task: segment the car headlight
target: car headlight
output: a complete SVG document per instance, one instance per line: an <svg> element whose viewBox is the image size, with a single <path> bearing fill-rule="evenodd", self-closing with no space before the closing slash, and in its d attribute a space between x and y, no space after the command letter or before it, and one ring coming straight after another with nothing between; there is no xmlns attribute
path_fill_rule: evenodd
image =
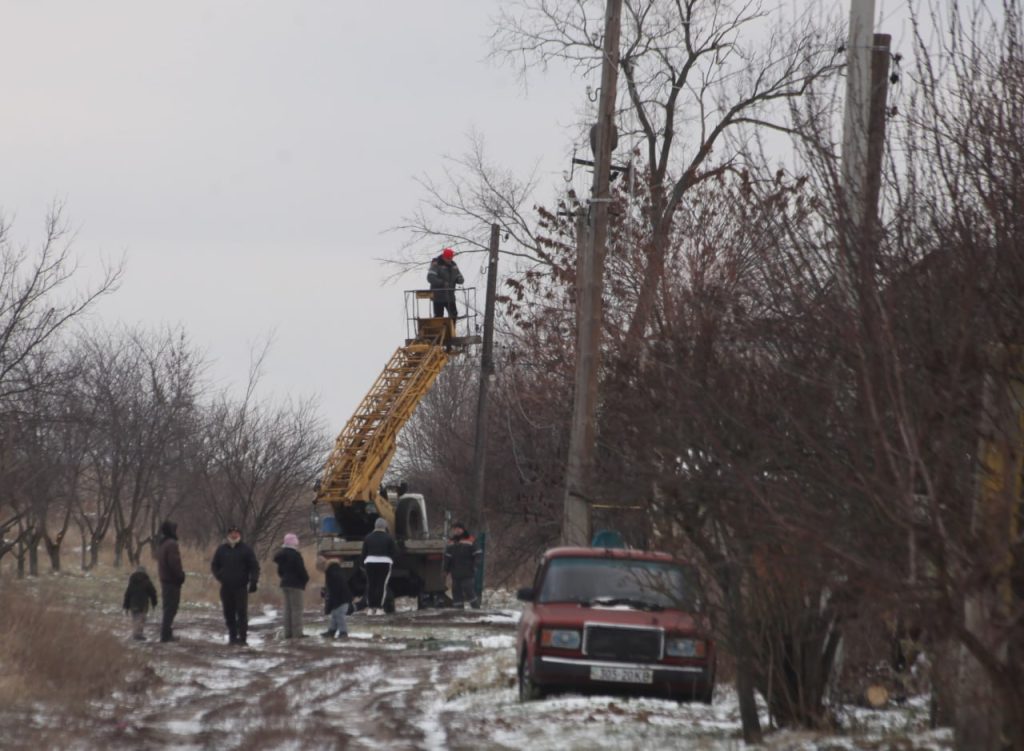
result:
<svg viewBox="0 0 1024 751"><path fill-rule="evenodd" d="M671 638L666 641L665 652L668 657L704 657L706 653L706 642L699 640L688 638Z"/></svg>
<svg viewBox="0 0 1024 751"><path fill-rule="evenodd" d="M581 642L581 634L579 630L563 629L548 629L546 628L541 630L541 646L562 649L579 649Z"/></svg>

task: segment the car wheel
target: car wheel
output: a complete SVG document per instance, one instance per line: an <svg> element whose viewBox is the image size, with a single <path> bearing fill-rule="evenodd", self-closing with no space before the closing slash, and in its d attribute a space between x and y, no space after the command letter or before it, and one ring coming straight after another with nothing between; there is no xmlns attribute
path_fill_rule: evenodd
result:
<svg viewBox="0 0 1024 751"><path fill-rule="evenodd" d="M518 673L518 678L519 698L520 702L528 702L538 700L544 698L544 692L542 688L534 683L528 669L527 664L528 660L525 648L523 649L523 657L520 663Z"/></svg>

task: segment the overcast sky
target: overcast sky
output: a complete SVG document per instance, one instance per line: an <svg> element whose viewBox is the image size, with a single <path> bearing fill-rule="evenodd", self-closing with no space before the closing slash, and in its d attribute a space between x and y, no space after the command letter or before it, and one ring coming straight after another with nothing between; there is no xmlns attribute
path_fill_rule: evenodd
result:
<svg viewBox="0 0 1024 751"><path fill-rule="evenodd" d="M102 256L128 257L124 284L98 308L102 319L150 325L181 322L212 360L211 374L221 383L244 381L251 346L273 331L274 345L266 365L265 393L321 396L322 411L332 428L340 428L405 334L402 289L424 283L419 275L382 288L388 270L375 259L392 255L403 237L384 232L412 210L421 194L412 177L437 170L443 154L461 154L471 127L482 132L496 157L511 165L544 161L555 178L568 142L578 89L565 74L532 80L527 96L512 72L485 62L489 24L498 2L475 0L382 2L197 0L168 2L59 2L3 0L0 4L0 70L4 70L3 117L0 121L0 206L21 239L38 239L45 210L54 198L66 199L67 214L79 231L76 248L94 273Z"/></svg>
<svg viewBox="0 0 1024 751"><path fill-rule="evenodd" d="M539 162L541 178L555 184L567 163L586 84L560 69L532 76L526 93L512 71L486 62L488 32L501 0L405 0L350 2L335 0L121 0L0 0L0 67L4 79L0 125L0 210L15 221L15 238L39 239L45 210L55 198L65 201L86 273L97 275L102 257L128 259L122 288L98 307L96 320L144 325L182 324L211 360L211 375L222 385L244 382L251 347L273 332L263 391L266 395L320 396L322 414L332 430L340 429L405 334L402 289L423 284L422 274L382 287L391 270L375 259L394 255L402 236L384 232L413 210L422 193L412 178L439 171L443 154L461 154L471 128L484 134L492 158L524 173ZM896 0L877 0L889 16ZM479 264L464 269L472 284Z"/></svg>

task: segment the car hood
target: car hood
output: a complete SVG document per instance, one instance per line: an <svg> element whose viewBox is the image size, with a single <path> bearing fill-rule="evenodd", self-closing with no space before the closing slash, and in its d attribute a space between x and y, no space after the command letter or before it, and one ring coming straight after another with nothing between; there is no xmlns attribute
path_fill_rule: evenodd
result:
<svg viewBox="0 0 1024 751"><path fill-rule="evenodd" d="M534 615L545 624L579 626L585 623L606 623L625 626L636 626L659 627L668 630L687 632L703 630L702 619L684 611L672 609L657 611L641 610L619 605L613 606L585 606L573 603L533 604Z"/></svg>

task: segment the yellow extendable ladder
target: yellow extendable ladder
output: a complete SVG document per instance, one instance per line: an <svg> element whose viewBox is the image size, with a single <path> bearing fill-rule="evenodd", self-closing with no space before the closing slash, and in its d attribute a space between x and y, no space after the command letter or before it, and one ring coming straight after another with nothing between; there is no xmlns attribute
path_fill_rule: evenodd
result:
<svg viewBox="0 0 1024 751"><path fill-rule="evenodd" d="M442 370L449 356L442 344L444 336L428 339L416 339L397 349L338 437L325 465L315 502L344 503L360 500L375 502L380 514L393 524L394 511L387 502L378 503L378 489L396 449L398 433Z"/></svg>

